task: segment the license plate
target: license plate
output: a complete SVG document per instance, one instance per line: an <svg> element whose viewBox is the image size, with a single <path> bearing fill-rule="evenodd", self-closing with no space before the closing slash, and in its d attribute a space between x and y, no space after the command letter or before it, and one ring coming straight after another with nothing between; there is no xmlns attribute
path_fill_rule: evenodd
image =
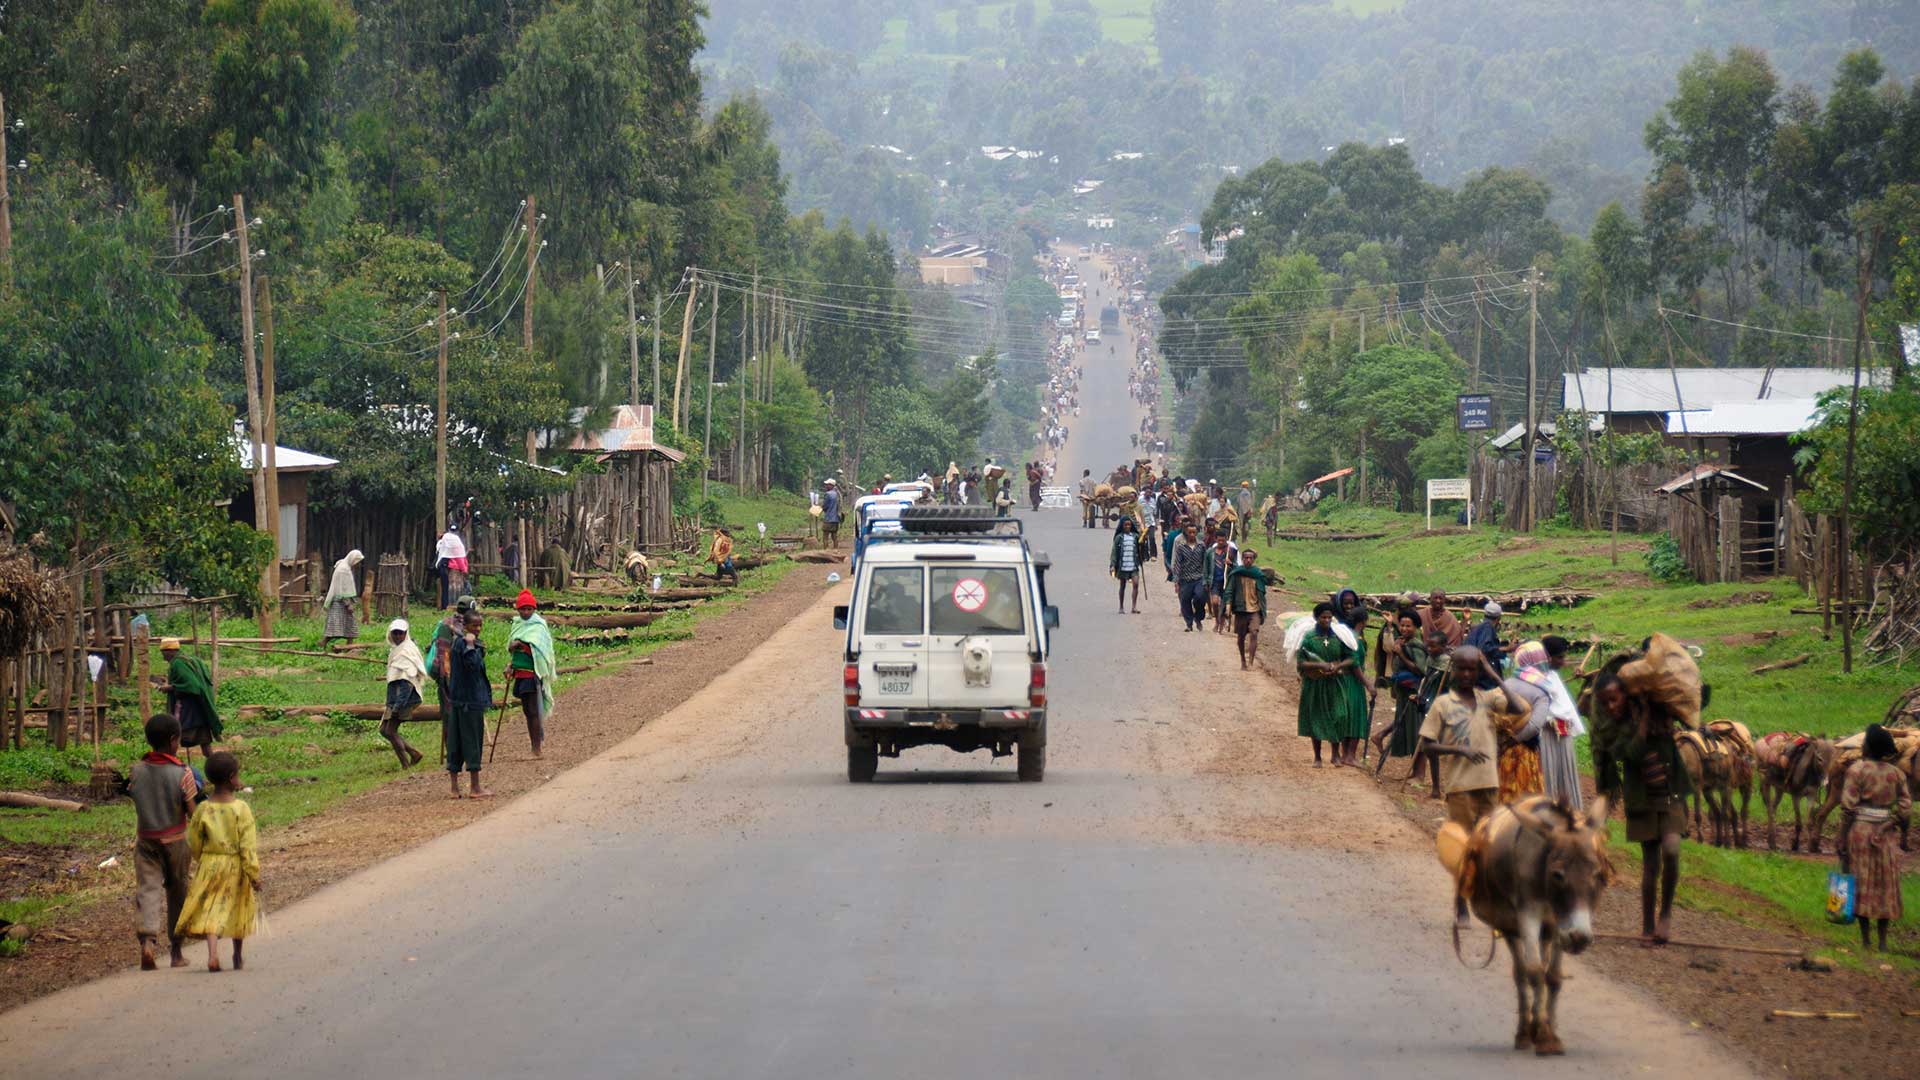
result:
<svg viewBox="0 0 1920 1080"><path fill-rule="evenodd" d="M898 676L882 676L879 681L879 693L887 695L910 695L914 686L911 674Z"/></svg>

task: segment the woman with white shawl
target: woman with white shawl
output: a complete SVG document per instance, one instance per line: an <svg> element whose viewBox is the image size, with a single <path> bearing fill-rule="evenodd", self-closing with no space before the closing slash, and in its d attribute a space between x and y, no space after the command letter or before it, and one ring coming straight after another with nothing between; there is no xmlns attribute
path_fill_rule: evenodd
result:
<svg viewBox="0 0 1920 1080"><path fill-rule="evenodd" d="M358 623L353 604L359 593L354 577L354 570L364 559L362 552L356 549L334 564L329 588L324 598L325 621L322 644L336 638L351 640L358 636Z"/></svg>
<svg viewBox="0 0 1920 1080"><path fill-rule="evenodd" d="M436 543L435 571L440 585L440 609L445 610L453 597L466 592L466 581L469 568L468 551L456 525L450 523ZM452 574L457 572L460 576L458 588L452 586Z"/></svg>
<svg viewBox="0 0 1920 1080"><path fill-rule="evenodd" d="M1557 669L1565 662L1569 644L1564 638L1549 635L1538 642L1527 642L1514 655L1518 679L1546 692L1550 719L1539 730L1539 752L1543 786L1547 795L1570 809L1580 810L1583 801L1579 780L1574 740L1587 733L1577 707Z"/></svg>

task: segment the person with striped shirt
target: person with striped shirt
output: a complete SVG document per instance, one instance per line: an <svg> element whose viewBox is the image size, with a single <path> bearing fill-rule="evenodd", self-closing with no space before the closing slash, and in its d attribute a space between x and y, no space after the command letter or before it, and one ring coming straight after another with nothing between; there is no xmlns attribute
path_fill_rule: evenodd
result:
<svg viewBox="0 0 1920 1080"><path fill-rule="evenodd" d="M1139 613L1140 578L1140 541L1137 522L1130 514L1122 517L1115 531L1110 558L1110 570L1119 583L1119 613L1127 613L1127 592L1130 582L1133 590L1132 613Z"/></svg>

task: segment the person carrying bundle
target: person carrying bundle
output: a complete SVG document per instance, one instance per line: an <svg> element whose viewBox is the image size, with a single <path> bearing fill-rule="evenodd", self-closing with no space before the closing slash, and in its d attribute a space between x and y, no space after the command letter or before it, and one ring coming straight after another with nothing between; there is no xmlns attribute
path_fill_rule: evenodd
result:
<svg viewBox="0 0 1920 1080"><path fill-rule="evenodd" d="M1650 637L1641 656L1610 661L1595 687L1596 704L1591 746L1597 787L1601 795L1626 806L1626 840L1642 845L1642 935L1649 946L1669 941L1672 903L1677 885L1681 836L1685 828L1685 799L1692 791L1690 779L1680 760L1674 733L1675 723L1694 726L1704 695L1696 664L1682 646L1662 633Z"/></svg>

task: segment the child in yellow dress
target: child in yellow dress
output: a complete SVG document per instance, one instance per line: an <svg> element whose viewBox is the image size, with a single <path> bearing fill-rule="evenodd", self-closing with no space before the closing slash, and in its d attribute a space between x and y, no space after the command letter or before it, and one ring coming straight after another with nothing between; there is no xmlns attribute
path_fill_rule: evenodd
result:
<svg viewBox="0 0 1920 1080"><path fill-rule="evenodd" d="M187 842L198 863L175 931L182 936L204 936L208 944L208 970L221 971L217 953L218 938L225 936L233 938L233 969L243 968L242 946L245 938L255 929L259 914L256 894L260 872L255 821L248 805L236 797L239 766L232 753L221 751L209 756L205 771L214 793L196 809L187 829Z"/></svg>

